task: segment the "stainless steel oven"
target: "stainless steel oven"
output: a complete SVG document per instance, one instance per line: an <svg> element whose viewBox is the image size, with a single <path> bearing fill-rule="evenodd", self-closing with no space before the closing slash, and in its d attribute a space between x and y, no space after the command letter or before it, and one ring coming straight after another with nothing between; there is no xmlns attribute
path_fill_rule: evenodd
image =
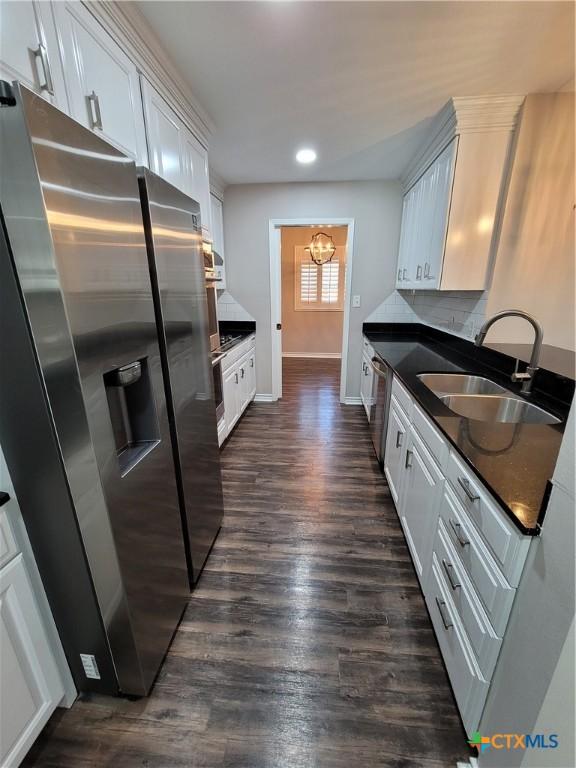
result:
<svg viewBox="0 0 576 768"><path fill-rule="evenodd" d="M379 358L373 356L371 363L374 373L374 378L370 412L370 431L378 460L383 467L391 392L393 374L391 369Z"/></svg>
<svg viewBox="0 0 576 768"><path fill-rule="evenodd" d="M215 265L214 254L210 243L205 241L203 244L203 257L208 310L208 320L210 343L210 347L212 351L217 349L220 345L220 340L217 310L217 277Z"/></svg>
<svg viewBox="0 0 576 768"><path fill-rule="evenodd" d="M220 354L213 355L212 363L214 394L216 409L216 419L218 424L224 416L225 410L223 392L223 385L222 368L221 363L224 355Z"/></svg>

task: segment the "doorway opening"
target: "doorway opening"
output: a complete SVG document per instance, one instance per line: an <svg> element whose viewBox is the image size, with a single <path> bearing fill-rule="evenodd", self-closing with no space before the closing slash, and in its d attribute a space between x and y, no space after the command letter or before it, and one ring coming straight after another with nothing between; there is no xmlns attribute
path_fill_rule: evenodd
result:
<svg viewBox="0 0 576 768"><path fill-rule="evenodd" d="M282 362L287 358L333 359L332 367L340 360L340 401L345 402L352 258L354 219L321 219L317 220L270 220L272 371L272 394L274 400L282 396ZM319 242L324 250L320 254L313 246Z"/></svg>

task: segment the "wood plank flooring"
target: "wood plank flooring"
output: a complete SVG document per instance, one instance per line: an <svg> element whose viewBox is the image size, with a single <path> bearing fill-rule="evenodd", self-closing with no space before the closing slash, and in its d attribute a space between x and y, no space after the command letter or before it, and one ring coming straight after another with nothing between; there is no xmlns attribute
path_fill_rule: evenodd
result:
<svg viewBox="0 0 576 768"><path fill-rule="evenodd" d="M276 404L252 404L222 452L226 507L225 522L150 697L137 701L91 696L55 714L23 765L71 767L229 768L450 768L470 754L423 600L393 505L374 455L363 409L338 403L339 361L287 359L284 364L284 398Z"/></svg>

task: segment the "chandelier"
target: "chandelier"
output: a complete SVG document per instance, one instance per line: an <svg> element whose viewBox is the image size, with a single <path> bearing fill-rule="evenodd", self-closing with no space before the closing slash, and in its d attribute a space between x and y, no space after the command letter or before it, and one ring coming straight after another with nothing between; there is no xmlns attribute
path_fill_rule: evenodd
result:
<svg viewBox="0 0 576 768"><path fill-rule="evenodd" d="M310 245L306 248L310 253L311 260L318 265L321 265L331 261L334 255L336 248L332 237L322 232L318 232L312 237Z"/></svg>

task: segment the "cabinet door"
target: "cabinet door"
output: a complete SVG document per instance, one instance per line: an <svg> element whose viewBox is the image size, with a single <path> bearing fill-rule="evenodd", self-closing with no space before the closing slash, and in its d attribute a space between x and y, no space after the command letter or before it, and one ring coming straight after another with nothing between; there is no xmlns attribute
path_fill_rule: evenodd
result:
<svg viewBox="0 0 576 768"><path fill-rule="evenodd" d="M360 389L361 399L363 405L368 419L370 418L370 403L372 387L372 371L370 361L370 357L364 354L362 358L362 368Z"/></svg>
<svg viewBox="0 0 576 768"><path fill-rule="evenodd" d="M45 2L33 2L29 0L0 2L0 78L9 81L18 80L57 106L67 112L68 106L62 66L58 49L58 43L50 4Z"/></svg>
<svg viewBox="0 0 576 768"><path fill-rule="evenodd" d="M248 358L247 364L248 378L248 403L254 399L256 392L256 375L255 356L255 352L256 351L252 350Z"/></svg>
<svg viewBox="0 0 576 768"><path fill-rule="evenodd" d="M438 289L440 285L445 248L446 235L448 223L448 215L452 189L453 176L457 145L457 137L445 149L433 164L432 193L429 221L429 238L428 253L424 266L424 287L430 289Z"/></svg>
<svg viewBox="0 0 576 768"><path fill-rule="evenodd" d="M78 121L97 132L137 161L147 165L147 156L142 105L137 71L134 64L82 4L58 2L53 5L60 36L69 93L71 114Z"/></svg>
<svg viewBox="0 0 576 768"><path fill-rule="evenodd" d="M396 280L396 288L401 288L405 287L405 279L406 281L405 271L408 261L408 227L409 205L409 194L406 194L403 199L401 226L399 249Z"/></svg>
<svg viewBox="0 0 576 768"><path fill-rule="evenodd" d="M0 736L0 765L7 766L18 765L64 695L64 691L32 591L21 554L0 570L0 667L2 671L0 682L1 731Z"/></svg>
<svg viewBox="0 0 576 768"><path fill-rule="evenodd" d="M409 432L404 462L406 475L400 505L400 518L418 576L422 580L427 577L430 565L433 541L437 525L444 482L444 477L412 426Z"/></svg>
<svg viewBox="0 0 576 768"><path fill-rule="evenodd" d="M390 406L384 460L384 469L392 497L399 512L402 494L402 486L405 473L404 458L407 439L408 424L404 417L400 408L394 397L392 397Z"/></svg>
<svg viewBox="0 0 576 768"><path fill-rule="evenodd" d="M246 355L238 363L239 388L240 400L240 412L242 413L247 406L250 400L249 362L249 355Z"/></svg>
<svg viewBox="0 0 576 768"><path fill-rule="evenodd" d="M184 192L199 203L200 207L201 223L203 234L207 237L211 237L211 213L208 156L207 150L202 145L187 128L183 127L181 134L181 150L182 166L184 177Z"/></svg>
<svg viewBox="0 0 576 768"><path fill-rule="evenodd" d="M185 179L181 158L181 134L183 127L178 117L167 103L145 79L141 77L141 84L149 152L150 167L152 171L182 191L186 192Z"/></svg>
<svg viewBox="0 0 576 768"><path fill-rule="evenodd" d="M240 415L240 396L239 391L240 389L238 367L235 366L224 374L223 389L227 435L233 429Z"/></svg>
<svg viewBox="0 0 576 768"><path fill-rule="evenodd" d="M221 258L224 263L221 265L216 265L215 271L218 282L218 288L226 288L226 283L224 245L223 218L223 206L221 201L214 195L210 193L212 238L213 242L213 249Z"/></svg>

